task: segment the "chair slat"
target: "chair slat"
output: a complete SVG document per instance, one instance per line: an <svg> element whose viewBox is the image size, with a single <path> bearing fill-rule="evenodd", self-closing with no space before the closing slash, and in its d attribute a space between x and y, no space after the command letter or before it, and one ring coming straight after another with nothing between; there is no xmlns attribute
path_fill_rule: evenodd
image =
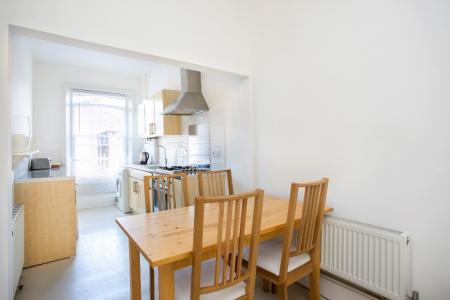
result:
<svg viewBox="0 0 450 300"><path fill-rule="evenodd" d="M218 225L217 244L218 246L216 256L216 262L215 275L214 286L218 288L219 282L219 274L220 270L221 258L222 243L223 235L222 231L223 225L224 205L224 203L222 202L220 203L219 204Z"/></svg>
<svg viewBox="0 0 450 300"><path fill-rule="evenodd" d="M242 265L243 253L245 242L244 244L245 226L246 222L247 206L247 198L243 198L245 199L242 199L241 220L239 235L238 254L236 271L237 277L238 279L241 275L241 269Z"/></svg>
<svg viewBox="0 0 450 300"><path fill-rule="evenodd" d="M232 210L232 206L233 202L229 200L228 202L227 200L227 211L226 224L225 241L224 262L224 266L223 271L222 284L226 283L227 279L228 264L229 260L230 251L230 240L231 226Z"/></svg>
<svg viewBox="0 0 450 300"><path fill-rule="evenodd" d="M233 231L231 247L232 251L231 252L230 276L229 282L230 281L234 280L235 276L236 263L238 244L238 239L239 227L241 219L241 201L240 199L235 202L235 209L234 218Z"/></svg>

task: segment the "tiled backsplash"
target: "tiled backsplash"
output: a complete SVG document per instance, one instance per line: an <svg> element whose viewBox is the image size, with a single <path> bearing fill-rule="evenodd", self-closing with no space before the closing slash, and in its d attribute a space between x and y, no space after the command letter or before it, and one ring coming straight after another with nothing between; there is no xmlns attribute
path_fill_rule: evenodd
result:
<svg viewBox="0 0 450 300"><path fill-rule="evenodd" d="M163 136L158 139L158 144L164 146L167 150L167 157L169 166L174 165L184 165L188 164L188 136L184 135L179 136ZM159 159L159 164L164 166L164 150L158 147Z"/></svg>
<svg viewBox="0 0 450 300"><path fill-rule="evenodd" d="M210 164L213 169L221 169L226 167L225 156L225 130L223 112L216 110L190 116L182 116L182 135L176 136L164 136L154 140L145 143L143 149L151 154L153 158L153 163L163 165L165 164L164 159L164 150L156 145L163 145L167 150L168 165L185 165L189 163L189 140L188 131L189 125L203 123L209 123L210 141Z"/></svg>

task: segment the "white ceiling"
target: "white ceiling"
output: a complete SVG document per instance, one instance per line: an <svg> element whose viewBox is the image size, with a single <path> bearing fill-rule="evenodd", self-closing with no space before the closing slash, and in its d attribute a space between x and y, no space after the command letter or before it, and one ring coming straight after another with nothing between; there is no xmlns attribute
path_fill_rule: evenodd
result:
<svg viewBox="0 0 450 300"><path fill-rule="evenodd" d="M33 38L20 35L16 35L15 38L19 39L28 44L33 56L34 60L42 60L61 64L70 65L105 71L133 75L142 75L147 74L163 65L154 62L116 55L98 51L72 46L61 44L40 39Z"/></svg>

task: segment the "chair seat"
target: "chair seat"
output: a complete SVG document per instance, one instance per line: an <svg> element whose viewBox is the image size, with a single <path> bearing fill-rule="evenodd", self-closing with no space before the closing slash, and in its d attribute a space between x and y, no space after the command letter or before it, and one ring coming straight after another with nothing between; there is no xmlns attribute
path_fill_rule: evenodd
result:
<svg viewBox="0 0 450 300"><path fill-rule="evenodd" d="M280 272L281 258L282 258L283 242L279 239L275 238L264 242L260 242L259 249L257 260L257 266L278 276ZM310 256L307 252L306 253L289 258L288 273L303 265L310 261ZM249 256L249 251L247 247L244 252L244 257L247 261Z"/></svg>
<svg viewBox="0 0 450 300"><path fill-rule="evenodd" d="M192 268L188 267L175 271L175 299L179 300L184 299L190 299L191 293L191 280ZM205 300L219 300L236 299L244 295L245 295L246 285L243 281L237 284L228 288L213 292L201 295L200 299ZM208 286L214 284L215 259L210 260L202 262L202 273L201 286Z"/></svg>

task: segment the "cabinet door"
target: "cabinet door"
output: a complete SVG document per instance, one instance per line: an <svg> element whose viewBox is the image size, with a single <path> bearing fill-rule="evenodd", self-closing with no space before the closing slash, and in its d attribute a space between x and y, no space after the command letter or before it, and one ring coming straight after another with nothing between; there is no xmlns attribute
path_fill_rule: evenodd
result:
<svg viewBox="0 0 450 300"><path fill-rule="evenodd" d="M137 114L138 125L137 123L138 129L138 136L141 137L145 137L147 136L146 129L145 112L145 108L144 104L140 104L138 107L137 112L138 116Z"/></svg>
<svg viewBox="0 0 450 300"><path fill-rule="evenodd" d="M135 179L130 177L129 180L129 205L131 209L135 212L138 210L137 193L137 183Z"/></svg>
<svg viewBox="0 0 450 300"><path fill-rule="evenodd" d="M164 107L163 98L163 94L164 93L160 92L156 94L152 97L152 98L154 102L154 114L155 118L154 120L156 129L154 135L160 136L165 134L164 131L164 117L162 114Z"/></svg>
<svg viewBox="0 0 450 300"><path fill-rule="evenodd" d="M146 213L145 202L145 197L144 182L141 180L137 180L138 198L138 208L139 212L144 213Z"/></svg>
<svg viewBox="0 0 450 300"><path fill-rule="evenodd" d="M148 100L144 101L144 112L145 120L146 128L145 126L147 136L150 136L155 134L155 112L154 101L152 100Z"/></svg>

